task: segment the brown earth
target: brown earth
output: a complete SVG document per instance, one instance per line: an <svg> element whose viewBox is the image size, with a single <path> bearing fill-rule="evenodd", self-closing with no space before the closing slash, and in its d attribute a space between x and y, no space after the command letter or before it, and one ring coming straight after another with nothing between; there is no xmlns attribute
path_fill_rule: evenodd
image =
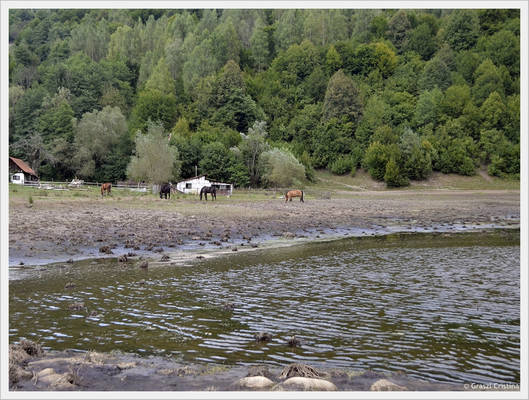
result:
<svg viewBox="0 0 529 400"><path fill-rule="evenodd" d="M22 199L11 199L9 229L10 264L36 264L54 261L105 256L118 256L129 251L142 251L149 253L178 250L183 245L191 243L220 248L257 244L274 236L293 237L315 237L325 232L351 227L366 233L391 226L411 232L425 228L450 230L518 225L520 217L520 194L518 190L407 190L403 191L382 191L344 192L340 198L327 199L307 197L303 204L297 200L285 203L279 193L260 200L242 200L222 197L216 202L203 202L193 199L160 200L152 196L97 198L36 199L31 207Z"/></svg>

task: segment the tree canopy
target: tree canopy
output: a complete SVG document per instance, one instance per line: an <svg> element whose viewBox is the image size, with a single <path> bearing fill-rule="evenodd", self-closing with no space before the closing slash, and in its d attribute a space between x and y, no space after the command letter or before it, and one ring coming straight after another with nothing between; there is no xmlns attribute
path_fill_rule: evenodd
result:
<svg viewBox="0 0 529 400"><path fill-rule="evenodd" d="M295 181L313 177L313 168L326 168L335 174L352 173L361 166L389 186L406 185L410 179L425 179L434 171L471 175L483 164L492 175L519 178L520 108L520 12L516 9L374 9L231 9L227 10L133 9L9 9L9 138L11 155L27 160L43 178L68 179L77 176L98 181L131 178L154 179L138 172L147 155L141 153L150 146L163 146L165 158L175 160L166 179L185 178L206 173L215 179L231 181L240 186L288 185L281 175L288 172Z"/></svg>

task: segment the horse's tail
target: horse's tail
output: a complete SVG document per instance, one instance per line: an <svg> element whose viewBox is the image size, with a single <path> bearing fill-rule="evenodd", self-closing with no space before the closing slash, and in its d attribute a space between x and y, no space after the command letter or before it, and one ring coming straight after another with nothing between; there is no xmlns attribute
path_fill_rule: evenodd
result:
<svg viewBox="0 0 529 400"><path fill-rule="evenodd" d="M303 202L304 202L304 193L305 192L301 191L301 197L300 201Z"/></svg>

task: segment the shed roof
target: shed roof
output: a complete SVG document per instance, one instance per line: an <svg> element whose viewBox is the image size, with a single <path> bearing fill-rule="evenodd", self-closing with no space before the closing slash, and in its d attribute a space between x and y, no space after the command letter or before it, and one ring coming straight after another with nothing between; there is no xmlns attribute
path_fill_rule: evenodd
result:
<svg viewBox="0 0 529 400"><path fill-rule="evenodd" d="M205 175L199 175L201 176L197 176L186 179L178 182L179 183L187 182L199 179L203 177L207 179L207 176Z"/></svg>
<svg viewBox="0 0 529 400"><path fill-rule="evenodd" d="M32 175L36 177L38 177L34 170L31 168L22 160L14 157L10 157L10 160L14 162L22 171Z"/></svg>
<svg viewBox="0 0 529 400"><path fill-rule="evenodd" d="M177 182L179 183L183 183L192 181L197 180L201 178L205 178L207 181L208 179L206 175L201 175L199 176L193 177ZM210 183L215 184L231 185L229 183L225 183L216 181L210 181Z"/></svg>

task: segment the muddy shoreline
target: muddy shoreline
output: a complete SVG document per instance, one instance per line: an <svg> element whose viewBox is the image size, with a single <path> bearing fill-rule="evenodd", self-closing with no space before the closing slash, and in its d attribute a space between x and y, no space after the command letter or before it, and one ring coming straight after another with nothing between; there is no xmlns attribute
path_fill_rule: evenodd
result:
<svg viewBox="0 0 529 400"><path fill-rule="evenodd" d="M37 199L31 208L22 201L10 202L9 244L9 266L26 265L38 265L103 257L117 257L128 254L155 259L165 254L200 253L204 251L235 251L263 246L281 240L304 241L341 238L349 236L372 236L398 232L456 232L485 229L520 227L520 202L519 191L451 191L370 192L353 193L344 198L330 199L309 198L305 203L294 202L288 203L276 198L256 201L247 201L228 199L207 203L196 200L161 200L150 197L141 199L119 197L100 199Z"/></svg>
<svg viewBox="0 0 529 400"><path fill-rule="evenodd" d="M336 391L458 391L471 390L462 383L431 383L401 374L385 374L368 370L364 371L349 369L315 369L305 364L289 364L282 368L259 364L248 366L230 366L219 364L182 363L169 357L152 356L142 357L137 355L117 352L108 353L61 351L50 351L31 356L19 356L16 365L10 364L10 389L18 391L255 391L268 391L315 390L308 387L289 386L288 378L304 375L292 370L291 366L302 366L306 369L316 371L318 383L326 385L330 382L333 386L317 389ZM247 377L265 377L267 382L249 384Z"/></svg>

